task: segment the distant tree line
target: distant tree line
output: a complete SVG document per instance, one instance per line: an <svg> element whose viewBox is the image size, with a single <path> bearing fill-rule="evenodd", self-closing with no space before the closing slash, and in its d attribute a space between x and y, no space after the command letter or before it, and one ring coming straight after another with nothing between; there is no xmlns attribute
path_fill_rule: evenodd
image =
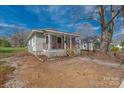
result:
<svg viewBox="0 0 124 93"><path fill-rule="evenodd" d="M13 47L25 47L27 43L27 38L29 34L29 31L19 31L15 33L15 35L14 33L10 39L10 41L9 41Z"/></svg>
<svg viewBox="0 0 124 93"><path fill-rule="evenodd" d="M5 38L0 38L0 47L10 47L11 45L7 39Z"/></svg>
<svg viewBox="0 0 124 93"><path fill-rule="evenodd" d="M27 36L29 35L29 31L18 31L15 33L10 37L1 37L0 40L0 47L25 47L27 44Z"/></svg>

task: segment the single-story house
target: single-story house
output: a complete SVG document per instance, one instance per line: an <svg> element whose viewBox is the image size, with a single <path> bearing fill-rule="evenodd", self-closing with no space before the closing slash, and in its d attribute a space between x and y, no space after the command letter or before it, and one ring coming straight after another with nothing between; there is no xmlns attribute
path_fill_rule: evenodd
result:
<svg viewBox="0 0 124 93"><path fill-rule="evenodd" d="M92 37L94 36L91 36L81 39L81 50L93 51L94 50L100 49L100 41L99 37L96 36Z"/></svg>
<svg viewBox="0 0 124 93"><path fill-rule="evenodd" d="M61 56L65 56L67 55L66 50L68 48L75 48L75 54L80 54L80 35L76 33L69 33L57 31L50 29L42 29L40 30L32 30L32 31L28 37L28 51L36 55L44 55L48 56L48 58L52 57Z"/></svg>

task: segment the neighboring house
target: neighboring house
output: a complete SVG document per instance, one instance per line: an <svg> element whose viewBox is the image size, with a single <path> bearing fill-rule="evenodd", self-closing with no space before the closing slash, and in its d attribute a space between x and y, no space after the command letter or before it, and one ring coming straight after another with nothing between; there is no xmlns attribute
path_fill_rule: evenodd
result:
<svg viewBox="0 0 124 93"><path fill-rule="evenodd" d="M49 57L61 56L65 56L67 55L66 53L66 49L69 48L75 48L76 52L75 50L75 54L80 54L80 49L79 42L80 36L79 34L69 33L61 32L49 29L45 30L33 30L28 37L28 48L29 52L30 52L37 55L45 55Z"/></svg>
<svg viewBox="0 0 124 93"><path fill-rule="evenodd" d="M81 50L88 50L92 51L95 50L100 49L100 41L99 37L93 36L95 37L88 36L90 37L87 37L83 39L81 39Z"/></svg>
<svg viewBox="0 0 124 93"><path fill-rule="evenodd" d="M122 47L120 44L116 45L116 47L118 47L121 51Z"/></svg>

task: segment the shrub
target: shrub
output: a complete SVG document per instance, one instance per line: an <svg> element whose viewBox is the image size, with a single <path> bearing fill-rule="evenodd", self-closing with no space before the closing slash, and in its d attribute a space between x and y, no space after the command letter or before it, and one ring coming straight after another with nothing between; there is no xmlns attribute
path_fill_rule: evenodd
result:
<svg viewBox="0 0 124 93"><path fill-rule="evenodd" d="M119 48L115 46L112 46L111 49L112 52L116 52L119 51Z"/></svg>

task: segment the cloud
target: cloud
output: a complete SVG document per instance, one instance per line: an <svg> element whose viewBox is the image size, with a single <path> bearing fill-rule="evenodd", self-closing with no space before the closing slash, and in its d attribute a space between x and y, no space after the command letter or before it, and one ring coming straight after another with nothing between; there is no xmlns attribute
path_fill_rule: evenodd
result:
<svg viewBox="0 0 124 93"><path fill-rule="evenodd" d="M79 22L78 23L79 18L83 17L83 16L85 17L84 13L85 14L87 14L86 18L89 15L91 15L87 13L95 12L94 11L96 6L81 6L83 5L77 6L78 5L74 6L69 6L53 5L48 6L40 5L42 6L35 5L37 6L31 5L25 5L27 6L23 6L21 10L20 7L19 6L19 10L18 12L18 8L17 11L15 7L13 9L11 6L6 8L8 9L8 10L12 12L13 15L14 13L14 17L12 18L18 17L18 21L16 18L15 20L17 20L17 22L13 22L13 20L10 21L10 23L16 23L14 24L5 23L6 21L2 23L0 23L0 27L4 27L4 28L6 27L14 29L20 29L27 28L27 26L19 23L20 22L27 24L32 28L40 27L40 25L42 29L44 27L48 27L52 28L52 27L56 29L57 28L59 28L71 31L73 30L74 31L79 27L83 27L79 25L83 24ZM92 29L97 30L101 27L92 27ZM24 12L23 11L22 15L27 15L25 16L21 16L20 12L19 12L20 11L23 10ZM33 19L33 22L36 21L36 23L34 26L34 23L31 23L32 21ZM30 19L29 18L32 18L33 18L30 22ZM25 18L28 17L28 16L30 17L28 18ZM37 27L32 27L35 26L36 26ZM20 24L15 24L18 23Z"/></svg>
<svg viewBox="0 0 124 93"><path fill-rule="evenodd" d="M49 18L56 23L61 24L66 24L66 25L70 22L77 20L80 20L78 19L84 15L82 14L86 14L90 12L94 12L92 11L97 7L95 6L67 6L55 5L51 5L49 6L25 6L26 9L31 12L36 14L36 15L41 22L42 22L42 17L44 13L44 12L48 14L46 15L49 15Z"/></svg>
<svg viewBox="0 0 124 93"><path fill-rule="evenodd" d="M0 32L0 36L5 36L9 37L13 35L15 32L24 31L30 31L29 27L28 29L27 26L24 24L12 24L4 23L0 23L0 29L1 27Z"/></svg>
<svg viewBox="0 0 124 93"><path fill-rule="evenodd" d="M10 16L11 14L15 17L13 18L17 20L23 19L22 15L21 17L20 14L18 14L17 10L12 7L14 6L2 6L11 13ZM12 21L14 21L13 19ZM4 19L4 16L3 17Z"/></svg>
<svg viewBox="0 0 124 93"><path fill-rule="evenodd" d="M38 15L38 16L42 14L43 11L48 12L50 12L49 6L50 8L51 6L44 5L46 6L42 5L36 5L38 6L30 5L26 5L28 6L24 6L26 10ZM51 11L52 11L52 10L51 9Z"/></svg>
<svg viewBox="0 0 124 93"><path fill-rule="evenodd" d="M87 22L84 23L77 26L79 27L76 28L76 32L80 33L81 37L81 38L85 38L91 36L95 36L97 31L99 28L100 27L95 27L91 24Z"/></svg>
<svg viewBox="0 0 124 93"><path fill-rule="evenodd" d="M70 27L74 27L76 25L72 24L68 24L65 26Z"/></svg>
<svg viewBox="0 0 124 93"><path fill-rule="evenodd" d="M4 27L15 28L16 26L17 25L10 24L0 23L0 27Z"/></svg>
<svg viewBox="0 0 124 93"><path fill-rule="evenodd" d="M95 11L97 6L93 5L87 5L85 6L84 7L84 11L83 12L87 14L87 13L91 13L91 12Z"/></svg>
<svg viewBox="0 0 124 93"><path fill-rule="evenodd" d="M21 29L19 30L24 29L28 29L26 25L24 24L12 24L4 23L0 23L0 27L5 28L6 28L19 29L17 30Z"/></svg>
<svg viewBox="0 0 124 93"><path fill-rule="evenodd" d="M32 6L28 5L30 6L26 5L28 6L24 6L26 10L32 12L36 14L40 14L40 8L37 6Z"/></svg>
<svg viewBox="0 0 124 93"><path fill-rule="evenodd" d="M100 29L100 26L96 26L98 27L93 27L94 30L96 30Z"/></svg>
<svg viewBox="0 0 124 93"><path fill-rule="evenodd" d="M58 11L61 7L62 6L52 5L51 6L50 5L48 9L49 11L49 12L53 13L54 12L58 12Z"/></svg>
<svg viewBox="0 0 124 93"><path fill-rule="evenodd" d="M50 13L51 20L56 21L54 22L62 24L67 23L68 19L67 20L68 15L67 17L67 12L69 9L69 7L67 6L62 6L58 5L60 6L54 5L50 6L48 8L49 15ZM69 14L69 13L68 12L68 14ZM65 18L65 16L66 16L66 17Z"/></svg>

